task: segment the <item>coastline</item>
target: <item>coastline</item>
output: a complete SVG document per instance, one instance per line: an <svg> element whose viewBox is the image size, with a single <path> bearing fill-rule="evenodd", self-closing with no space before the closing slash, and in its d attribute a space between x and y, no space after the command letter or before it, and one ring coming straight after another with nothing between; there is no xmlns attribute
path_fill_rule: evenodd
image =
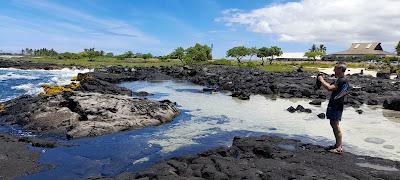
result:
<svg viewBox="0 0 400 180"><path fill-rule="evenodd" d="M307 165L307 163L300 166L285 165L285 160L296 161L302 158L320 161L330 161L338 159L336 155L326 154L322 147L313 145L302 145L299 142L288 139L282 139L270 137L256 137L254 138L247 138L241 143L251 143L247 146L250 150L243 150L242 155L246 156L250 154L250 157L237 160L237 156L229 153L236 151L234 146L230 149L216 150L212 150L199 154L195 159L175 158L155 165L151 168L142 172L134 174L130 173L126 173L116 177L118 178L161 177L169 178L168 177L180 178L196 177L211 178L224 177L228 174L221 169L214 159L214 155L219 156L224 158L228 157L228 169L230 164L240 164L244 162L248 163L243 167L231 167L245 169L247 170L237 176L250 177L257 177L263 173L266 177L277 177L290 178L290 173L297 172L303 167L309 170L304 174L297 174L296 177L306 177L313 178L316 173L321 178L326 177L330 177L325 168L330 165L324 164L317 167ZM211 91L231 91L233 95L236 91L241 96L249 96L252 94L257 94L262 91L265 94L273 94L274 89L280 91L279 97L288 98L299 96L310 99L318 99L323 100L327 97L326 93L307 91L304 89L310 89L314 81L311 77L312 73L297 73L293 76L288 73L273 73L261 72L245 68L242 69L236 68L216 66L199 66L197 67L172 67L150 68L130 68L112 67L98 70L87 74L93 76L97 79L113 84L126 81L147 80L169 78L183 79L191 82L209 87ZM361 99L372 99L372 94L385 93L385 98L396 97L398 92L387 86L392 83L395 87L399 85L398 81L393 84L392 81L375 78L376 84L381 84L381 86L370 89L357 91L357 93L351 95L352 98L347 105L356 107L363 103L369 104ZM334 166L350 168L360 158L365 158L367 163L377 164L400 169L399 162L383 159L360 156L349 153L345 153L344 157L350 160L345 162L335 162ZM380 177L388 179L396 179L392 174L378 171L372 173L367 173L368 168L362 167L357 168L358 175L341 168L335 170L339 172L345 172L343 176L331 177L333 178L346 178L352 177L367 178L375 178ZM272 163L283 164L282 168L288 167L290 171L276 171L282 174L271 174L276 169L268 170L252 169L250 164L255 162L259 157L264 158L262 163ZM193 160L200 157L209 158L205 163L201 163L200 173L196 172L189 173ZM282 143L292 145L296 147L307 147L298 152L285 149L277 146ZM350 78L361 78L360 82L366 84L372 77L368 77L350 76ZM259 80L266 84L259 84L249 79L254 77ZM262 153L258 152L259 141L265 143L261 149ZM228 73L234 72L238 72L237 76L229 77ZM263 156L268 153L266 149L271 149L277 151L271 151L267 158ZM384 104L384 99L378 99L376 104ZM269 156L275 153L280 154L274 159ZM252 88L265 85L268 89ZM217 80L224 76L228 79L222 79L223 83ZM305 81L305 87L302 87L300 81ZM264 76L273 78L275 80L264 79ZM288 157L279 155L287 153L291 156ZM293 86L289 86L292 82L298 90L295 90ZM382 88L386 91L380 92L376 89ZM253 170L261 173L252 174ZM235 138L234 143L238 140L242 138ZM276 80L282 80L279 85ZM312 171L313 168L317 168L316 172ZM172 171L164 172L167 168ZM273 142L272 145L266 142Z"/></svg>

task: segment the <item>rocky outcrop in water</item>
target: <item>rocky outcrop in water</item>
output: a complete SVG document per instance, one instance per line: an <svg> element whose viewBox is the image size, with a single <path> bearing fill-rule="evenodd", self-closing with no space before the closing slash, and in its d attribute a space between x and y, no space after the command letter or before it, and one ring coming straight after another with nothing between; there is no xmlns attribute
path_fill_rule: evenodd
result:
<svg viewBox="0 0 400 180"><path fill-rule="evenodd" d="M235 137L231 147L224 148L220 148L204 152L194 156L173 158L159 163L143 171L136 173L122 173L112 179L398 179L400 176L400 163L393 161L378 158L359 156L349 153L345 153L342 155L333 154L326 151L323 147L314 145L300 143L299 141L266 136L260 137L249 137L245 138ZM378 170L366 167L367 165L385 167L389 170Z"/></svg>
<svg viewBox="0 0 400 180"><path fill-rule="evenodd" d="M397 98L387 99L385 100L383 104L383 107L387 109L393 110L400 111L400 97L395 97Z"/></svg>
<svg viewBox="0 0 400 180"><path fill-rule="evenodd" d="M16 124L21 126L26 130L48 134L65 135L70 138L76 138L101 135L121 131L128 130L157 125L170 121L180 113L174 104L168 101L164 101L160 102L133 98L128 96L108 94L77 92L70 93L64 93L47 96L24 96L12 101L5 103L6 112L0 116L0 122L4 122L8 124Z"/></svg>

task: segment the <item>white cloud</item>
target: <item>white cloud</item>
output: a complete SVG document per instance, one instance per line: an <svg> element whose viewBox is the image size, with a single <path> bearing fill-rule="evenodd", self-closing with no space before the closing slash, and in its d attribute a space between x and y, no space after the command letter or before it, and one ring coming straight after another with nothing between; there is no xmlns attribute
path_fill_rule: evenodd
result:
<svg viewBox="0 0 400 180"><path fill-rule="evenodd" d="M378 1L362 0L303 0L298 2L293 2L274 4L259 9L255 9L249 12L244 12L237 9L232 9L224 10L221 17L214 19L218 22L224 22L227 26L238 25L245 26L249 31L254 32L272 34L277 35L280 41L327 43L343 44L358 41L375 41L387 43L393 43L400 40L400 0L382 0Z"/></svg>
<svg viewBox="0 0 400 180"><path fill-rule="evenodd" d="M0 21L4 27L0 27L0 33L2 37L0 44L0 49L15 51L25 47L36 48L43 48L41 47L54 48L60 51L78 51L84 48L96 46L96 48L115 52L129 50L144 50L140 48L151 47L155 45L160 45L160 40L141 31L134 26L127 20L123 20L112 18L94 16L87 12L82 11L63 5L48 1L15 1L15 5L20 8L14 9L15 13L8 14L0 13ZM33 9L42 12L33 16L25 13L17 13L24 9ZM46 15L43 19L43 14Z"/></svg>

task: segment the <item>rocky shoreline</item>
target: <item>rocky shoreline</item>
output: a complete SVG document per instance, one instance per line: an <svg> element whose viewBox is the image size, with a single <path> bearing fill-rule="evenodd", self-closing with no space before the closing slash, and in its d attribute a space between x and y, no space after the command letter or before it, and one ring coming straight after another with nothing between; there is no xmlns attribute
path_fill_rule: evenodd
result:
<svg viewBox="0 0 400 180"><path fill-rule="evenodd" d="M223 66L197 65L199 66L135 68L113 67L101 69L97 69L93 72L78 75L81 84L75 91L47 96L23 96L17 99L5 103L6 114L0 115L0 120L8 124L21 126L30 131L48 134L60 134L70 138L76 138L101 135L119 131L134 129L150 125L158 125L172 120L179 112L172 102L167 101L156 102L143 99L136 99L129 96L135 93L114 84L126 81L172 79L184 80L208 87L203 91L230 91L232 95L241 99L248 99L253 94L275 95L284 98L307 98L318 104L329 97L329 93L320 89L314 89L315 78L313 73L298 72L288 73L277 73L265 72L249 68L242 68ZM322 178L335 179L399 179L400 162L383 159L355 155L347 152L342 156L328 153L320 146L304 144L294 140L263 136L264 137L234 138L232 147L212 150L189 157L179 157L161 162L146 170L136 173L125 173L115 177L117 179L203 179L232 179L239 178L262 179L291 179L295 178L306 179L318 179ZM348 76L352 89L346 101L346 105L358 108L361 104L376 105L381 105L385 108L399 111L400 93L400 81L377 78L359 75ZM387 170L375 170L362 165L377 164L386 167L392 167ZM22 148L27 144L20 144ZM147 93L139 92L144 95ZM49 121L54 119L58 121Z"/></svg>
<svg viewBox="0 0 400 180"><path fill-rule="evenodd" d="M180 113L173 103L167 100L157 101L136 98L132 97L133 91L102 80L92 75L85 74L81 74L76 78L80 81L78 86L72 91L34 96L22 96L16 99L8 101L4 103L4 112L0 113L0 122L10 125L17 125L28 131L40 134L55 135L65 136L67 138L76 138L97 136L122 131L136 129L148 126L153 126L172 121ZM106 77L106 74L100 73L96 74L101 74Z"/></svg>
<svg viewBox="0 0 400 180"><path fill-rule="evenodd" d="M22 176L24 176L38 172L48 169L54 168L54 165L46 164L40 164L36 161L40 158L40 152L32 152L28 147L29 145L34 147L47 148L53 148L59 146L64 146L57 143L57 142L31 138L10 136L10 135L0 133L0 179L6 179L4 180L13 179Z"/></svg>
<svg viewBox="0 0 400 180"><path fill-rule="evenodd" d="M400 175L400 162L365 156L360 156L349 153L345 153L340 155L327 152L323 147L309 144L304 144L298 141L294 140L268 136L263 136L259 137L234 137L231 147L223 147L201 153L191 156L174 158L160 162L149 168L140 172L134 173L124 173L112 178L103 177L103 179L210 179L394 179L399 179Z"/></svg>
<svg viewBox="0 0 400 180"><path fill-rule="evenodd" d="M232 96L242 99L249 99L251 94L260 94L278 96L282 98L306 98L315 101L326 101L331 93L321 89L315 89L315 73L300 72L282 73L265 72L251 68L226 66L208 65L197 65L195 66L171 67L133 68L112 67L100 70L103 72L114 74L115 75L104 77L98 77L103 80L115 83L124 81L151 80L160 78L164 79L169 78L184 80L200 85L207 86L206 91L230 91ZM393 110L400 111L400 79L393 80L382 78L376 78L371 76L355 74L347 76L351 86L350 94L345 99L345 105L357 108L363 104L372 105L382 105L384 108ZM98 76L99 72L91 72L92 76ZM335 78L328 78L333 82Z"/></svg>
<svg viewBox="0 0 400 180"><path fill-rule="evenodd" d="M66 68L68 67L64 65L53 64L51 63L39 63L26 60L8 60L0 59L0 68L14 68L27 70L30 69L39 69L50 70ZM71 67L73 67L72 65Z"/></svg>

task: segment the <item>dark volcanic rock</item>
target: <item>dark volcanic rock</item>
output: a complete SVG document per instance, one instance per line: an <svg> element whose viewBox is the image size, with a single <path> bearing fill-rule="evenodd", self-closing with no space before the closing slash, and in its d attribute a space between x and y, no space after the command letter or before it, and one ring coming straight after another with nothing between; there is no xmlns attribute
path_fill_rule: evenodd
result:
<svg viewBox="0 0 400 180"><path fill-rule="evenodd" d="M87 79L82 79L80 82L80 86L74 90L77 90L75 91L88 92L95 92L105 94L125 95L129 95L128 96L132 95L132 91L128 89L121 87L115 85L105 81L97 79L91 78L85 78Z"/></svg>
<svg viewBox="0 0 400 180"><path fill-rule="evenodd" d="M231 91L233 96L246 99L252 94L275 94L285 98L289 98L296 97L300 98L325 99L330 97L330 92L319 89L314 89L316 79L311 77L316 74L305 72L277 73L266 72L251 68L213 65L192 65L194 66L176 67L166 67L138 68L132 69L119 67L115 67L104 69L103 73L97 72L91 74L98 79L113 83L129 80L153 80L173 78L188 81L208 87L212 87L217 91ZM370 76L350 75L346 77L350 83L350 93L345 100L346 106L360 107L361 104L366 103L370 97L377 97L378 104L382 103L385 98L391 98L399 96L400 81L393 83L393 80L374 78ZM335 78L327 78L327 81L334 82Z"/></svg>
<svg viewBox="0 0 400 180"><path fill-rule="evenodd" d="M320 119L325 119L326 116L325 113L321 113L317 115Z"/></svg>
<svg viewBox="0 0 400 180"><path fill-rule="evenodd" d="M231 96L234 97L236 97L242 100L249 100L250 98L250 94L246 92L240 91L234 91Z"/></svg>
<svg viewBox="0 0 400 180"><path fill-rule="evenodd" d="M203 92L211 92L216 90L213 88L209 88L205 87L207 88L203 88Z"/></svg>
<svg viewBox="0 0 400 180"><path fill-rule="evenodd" d="M138 96L150 96L154 94L152 94L144 91L141 91L137 92L133 92L133 95Z"/></svg>
<svg viewBox="0 0 400 180"><path fill-rule="evenodd" d="M92 93L73 92L69 93L64 93L47 96L25 96L6 102L5 105L6 113L0 114L0 122L4 122L8 124L16 124L21 126L27 130L50 134L65 135L70 138L76 138L90 136L96 136L121 131L157 125L171 121L174 117L178 115L179 111L174 104L168 101L159 102L139 99L133 99L132 97L119 95Z"/></svg>
<svg viewBox="0 0 400 180"><path fill-rule="evenodd" d="M316 100L312 100L309 104L314 105L321 105L321 104L323 100L319 99L314 99Z"/></svg>
<svg viewBox="0 0 400 180"><path fill-rule="evenodd" d="M367 163L400 169L400 165L398 162L371 157L359 156L348 153L341 155L332 154L325 151L323 147L309 144L303 144L298 141L273 137L263 136L261 137L247 137L245 138L235 137L231 147L221 148L204 152L194 156L174 158L161 162L143 171L135 173L124 173L113 178L116 179L382 179L395 179L400 177L400 171L380 171L356 165L356 163Z"/></svg>
<svg viewBox="0 0 400 180"><path fill-rule="evenodd" d="M379 78L387 79L391 79L390 78L391 73L389 72L384 72L381 71L377 72L376 76Z"/></svg>
<svg viewBox="0 0 400 180"><path fill-rule="evenodd" d="M289 106L291 107L287 108L287 112L288 110L291 114L292 113L296 112L296 110L293 106Z"/></svg>
<svg viewBox="0 0 400 180"><path fill-rule="evenodd" d="M305 108L301 105L299 105L296 107L296 111L298 111L303 112Z"/></svg>
<svg viewBox="0 0 400 180"><path fill-rule="evenodd" d="M302 111L300 112L312 113L312 110L308 108L306 108Z"/></svg>
<svg viewBox="0 0 400 180"><path fill-rule="evenodd" d="M384 101L383 106L386 110L387 109L393 110L400 111L400 99L398 96L397 98L387 99Z"/></svg>
<svg viewBox="0 0 400 180"><path fill-rule="evenodd" d="M59 69L66 68L66 66L49 63L43 63L33 62L26 60L4 60L0 59L0 68L9 68L28 69L42 69L46 70Z"/></svg>
<svg viewBox="0 0 400 180"><path fill-rule="evenodd" d="M308 108L304 108L303 106L299 105L295 108L292 106L291 105L288 109L287 107L287 111L291 112L292 113L297 112L295 111L300 112L312 113L312 110Z"/></svg>
<svg viewBox="0 0 400 180"><path fill-rule="evenodd" d="M4 134L0 134L0 179L14 179L21 176L24 176L38 172L44 170L49 169L53 166L46 164L40 164L38 161L40 154L39 152L29 151L28 145L32 140L28 141L30 142L21 141L21 139Z"/></svg>
<svg viewBox="0 0 400 180"><path fill-rule="evenodd" d="M376 99L368 99L367 104L368 105L378 105L379 103L380 102Z"/></svg>

